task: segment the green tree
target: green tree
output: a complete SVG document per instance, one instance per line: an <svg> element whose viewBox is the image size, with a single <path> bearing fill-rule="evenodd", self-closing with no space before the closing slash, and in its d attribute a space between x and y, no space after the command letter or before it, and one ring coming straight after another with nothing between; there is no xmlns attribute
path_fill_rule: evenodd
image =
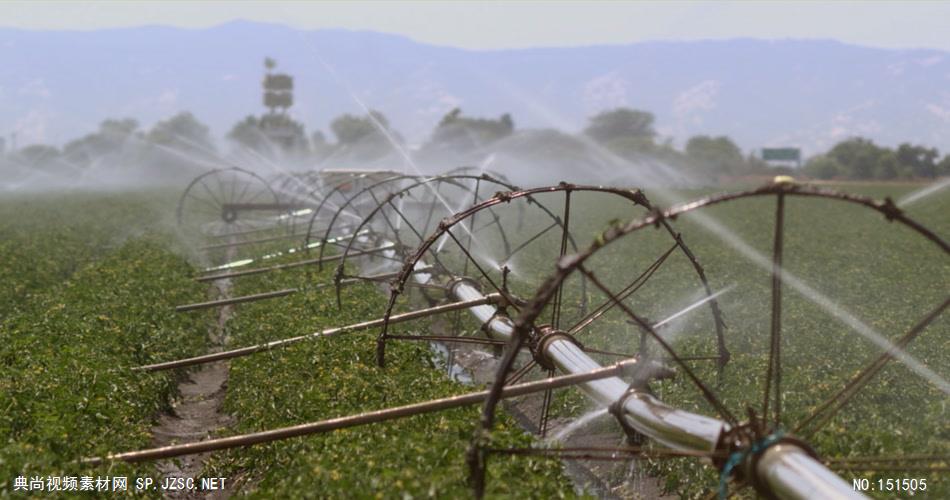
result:
<svg viewBox="0 0 950 500"><path fill-rule="evenodd" d="M653 127L655 118L651 112L623 108L619 108L602 112L589 118L589 123L583 133L601 144L608 144L614 141L631 138L644 140L651 143L656 134Z"/></svg>
<svg viewBox="0 0 950 500"><path fill-rule="evenodd" d="M908 143L903 143L898 146L896 153L896 160L898 164L908 170L911 176L916 177L926 177L931 178L937 176L937 158L940 156L936 148L927 148L921 145L915 146Z"/></svg>
<svg viewBox="0 0 950 500"><path fill-rule="evenodd" d="M504 114L496 120L461 116L461 108L455 108L445 115L433 132L430 144L440 147L464 151L478 148L494 142L511 135L514 130L514 123L509 113Z"/></svg>
<svg viewBox="0 0 950 500"><path fill-rule="evenodd" d="M392 152L393 148L390 139L401 142L401 136L395 131L391 129L388 121L384 115L377 111L371 111L367 116L357 116L346 114L338 117L331 122L330 129L337 138L336 151L354 160L367 161L380 158Z"/></svg>
<svg viewBox="0 0 950 500"><path fill-rule="evenodd" d="M950 175L950 154L946 154L943 158L936 166L937 176L946 176Z"/></svg>
<svg viewBox="0 0 950 500"><path fill-rule="evenodd" d="M227 135L229 139L242 146L266 156L274 156L278 154L292 154L297 155L306 153L309 148L304 126L286 115L277 113L273 114L268 113L260 118L250 115L234 125Z"/></svg>
<svg viewBox="0 0 950 500"><path fill-rule="evenodd" d="M269 140L271 145L282 152L299 155L307 152L309 148L309 144L304 125L285 114L279 113L269 113L262 116L259 123L265 135Z"/></svg>
<svg viewBox="0 0 950 500"><path fill-rule="evenodd" d="M872 170L872 174L875 179L886 180L891 180L902 176L902 169L897 157L893 151L886 149L879 156Z"/></svg>
<svg viewBox="0 0 950 500"><path fill-rule="evenodd" d="M115 139L124 139L138 131L139 125L138 121L132 118L125 118L123 119L105 119L100 125L100 129L99 133L107 137Z"/></svg>
<svg viewBox="0 0 950 500"><path fill-rule="evenodd" d="M146 135L146 139L151 143L188 151L214 151L214 146L209 127L197 120L190 112L181 112L166 120L157 122Z"/></svg>
<svg viewBox="0 0 950 500"><path fill-rule="evenodd" d="M716 174L737 174L746 172L748 167L740 149L731 139L725 136L713 137L702 135L690 138L686 145L685 151L692 164L704 170L708 170Z"/></svg>
<svg viewBox="0 0 950 500"><path fill-rule="evenodd" d="M60 150L55 147L43 144L35 144L22 148L15 152L15 156L19 162L29 166L40 166L48 164L58 159L61 154Z"/></svg>
<svg viewBox="0 0 950 500"><path fill-rule="evenodd" d="M858 137L839 142L826 155L835 160L842 168L841 176L853 179L868 179L872 178L879 162L888 150L875 145L871 140Z"/></svg>
<svg viewBox="0 0 950 500"><path fill-rule="evenodd" d="M88 165L95 161L109 156L126 155L133 153L137 155L141 148L142 134L138 129L139 125L136 119L129 118L122 119L107 119L100 123L98 131L67 143L63 149L63 154L70 163L78 165Z"/></svg>
<svg viewBox="0 0 950 500"><path fill-rule="evenodd" d="M803 172L810 177L826 180L836 178L844 175L844 169L840 163L834 158L827 155L819 155L810 159L803 168Z"/></svg>
<svg viewBox="0 0 950 500"><path fill-rule="evenodd" d="M249 149L257 151L262 151L267 149L266 144L268 142L261 129L260 121L256 116L248 115L243 120L236 123L232 128L227 135L229 139Z"/></svg>
<svg viewBox="0 0 950 500"><path fill-rule="evenodd" d="M385 116L380 112L373 110L366 116L357 116L346 114L338 117L331 122L330 127L336 137L339 144L354 145L369 140L385 139L382 135L380 128L387 130L389 129L389 123Z"/></svg>

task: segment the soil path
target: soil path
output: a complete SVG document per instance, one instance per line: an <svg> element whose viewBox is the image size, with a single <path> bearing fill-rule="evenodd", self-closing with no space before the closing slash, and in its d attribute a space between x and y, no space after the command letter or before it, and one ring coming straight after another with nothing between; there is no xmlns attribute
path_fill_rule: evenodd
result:
<svg viewBox="0 0 950 500"><path fill-rule="evenodd" d="M178 386L178 393L170 411L161 415L156 425L152 430L154 447L205 440L220 430L233 424L233 418L222 411L229 373L229 365L226 360L203 365L187 373ZM156 467L163 481L168 478L193 478L197 489L204 464L210 454L206 453L157 462ZM222 499L230 497L238 481L225 480L225 489L213 491L185 490L164 490L164 498L185 499ZM232 306L220 307L216 320L209 327L208 334L210 347L208 352L219 352L225 344L227 335L225 326L232 313ZM226 279L217 281L208 292L213 299L230 297L231 281Z"/></svg>

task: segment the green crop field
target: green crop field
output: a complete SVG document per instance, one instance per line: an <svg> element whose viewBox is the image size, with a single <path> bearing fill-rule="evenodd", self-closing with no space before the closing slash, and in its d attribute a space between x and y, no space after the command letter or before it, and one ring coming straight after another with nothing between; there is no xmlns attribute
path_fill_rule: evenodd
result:
<svg viewBox="0 0 950 500"><path fill-rule="evenodd" d="M123 368L169 356L179 356L204 348L204 316L176 316L169 307L176 302L197 300L205 291L189 279L192 267L169 250L172 246L164 221L171 198L162 193L137 193L125 195L19 196L0 200L0 259L3 263L0 320L0 483L0 495L11 495L15 477L81 476L133 476L149 473L148 465L133 467L121 465L97 471L72 464L78 458L149 445L152 421L167 405L176 383L173 376L142 377Z"/></svg>
<svg viewBox="0 0 950 500"><path fill-rule="evenodd" d="M128 367L205 353L211 313L175 314L174 305L207 300L207 286L189 279L200 269L174 235L173 213L176 193L143 192L132 194L0 197L0 461L0 496L11 495L16 476L157 475L148 464L85 468L72 463L80 457L149 447L151 425L169 405L180 374L129 372ZM783 288L782 428L791 429L882 351L841 319L850 314L887 339L896 339L945 299L950 281L950 262L938 247L875 212L834 201L792 198L787 200L784 267L808 288ZM467 495L465 453L477 423L478 408L472 407L215 454L205 465L206 474L241 479L244 492L261 498L409 496L457 497ZM447 378L426 345L390 341L385 370L375 366L376 329L319 340L232 361L223 410L237 421L220 435L243 433L374 410L473 390ZM672 222L702 264L713 290L728 290L719 298L731 361L720 374L711 360L688 362L731 412L744 421L748 408L761 409L769 341L772 277L750 254L771 258L775 212L773 197L727 203ZM821 457L949 454L948 396L905 364L892 362L809 441ZM345 288L340 310L332 289L308 287L332 280L333 264L323 271L294 269L235 280L235 296L296 286L306 290L288 297L240 305L227 324L229 346L238 347L380 317L387 301L380 287L366 284ZM491 457L488 495L504 497L575 496L560 463L532 457ZM610 288L621 289L671 247L672 238L661 230L647 228L600 249L586 266ZM627 303L650 320L660 320L696 301L699 282L687 259L676 252ZM578 248L584 248L613 223L647 215L648 211L609 197L579 193L573 197L570 227ZM553 270L562 235L552 230L511 258L511 289L526 299ZM646 464L669 492L696 498L717 488L718 473L695 459L651 460ZM717 354L710 309L702 308L660 331L682 356L705 356ZM635 353L641 334L614 309L577 336L588 348ZM950 376L950 320L945 313L906 349L909 355L944 379ZM715 416L715 411L681 373L675 379L651 384L656 395L672 406ZM950 237L950 197L943 191L908 206L906 213L944 238ZM511 203L496 211L514 246L550 223L550 217ZM918 497L947 498L950 488L940 473L915 471L861 471L835 468L844 479L927 478L929 488ZM556 391L552 412L556 418L573 418L593 409L578 389ZM565 291L562 324L570 325L585 315L579 278L572 276ZM499 446L527 446L534 439L506 415L491 439ZM841 185L843 190L898 200L919 185ZM658 206L706 195L710 191L680 191L664 197L646 192ZM499 256L497 235L484 234L472 247L492 258ZM537 197L557 215L563 210L563 197ZM399 326L399 332L421 333L428 321ZM591 424L596 430L618 431L606 417ZM588 306L606 301L604 294L587 289ZM408 297L396 307L407 311L419 305ZM445 255L447 265L461 265L459 255ZM463 326L472 332L479 326L470 320ZM618 358L594 355L603 364ZM271 262L294 261L293 254Z"/></svg>
<svg viewBox="0 0 950 500"><path fill-rule="evenodd" d="M790 431L883 351L874 342L847 324L848 318L858 318L871 332L895 341L947 297L950 267L941 248L876 212L837 201L790 197L785 204L784 269L803 285L799 289L784 286L782 321L783 374L781 428ZM745 421L748 408L761 411L768 357L771 303L770 265L775 214L774 197L740 200L681 217L672 223L704 267L713 290L727 290L719 300L726 326L725 343L733 358L720 374L711 360L688 363L734 415ZM922 454L945 456L950 446L946 415L947 394L903 363L892 362L809 440L821 456L828 458ZM585 266L614 291L620 290L671 246L672 238L662 230L650 228L618 240L598 252ZM675 253L628 302L636 312L654 321L661 320L701 297L696 273L684 256ZM573 194L570 230L584 246L613 223L647 215L643 208L630 209L630 202L598 194ZM510 288L527 298L554 269L561 232L549 231L511 261ZM664 478L668 490L688 496L700 496L716 487L719 475L698 460L652 460L650 470ZM705 307L661 331L681 356L715 356L716 350L712 317ZM631 353L638 349L640 332L616 309L576 335L589 348ZM950 319L943 313L907 350L908 354L944 379L950 364ZM658 397L674 406L709 415L717 414L681 372L676 380L653 383ZM907 207L907 214L943 237L950 233L950 196L930 196ZM536 212L521 216L513 206L504 217L510 227L519 227L514 240L522 242L550 223L550 217ZM555 395L555 417L575 417L593 409L580 391L568 390ZM578 277L567 280L561 325L571 325L584 316ZM899 200L918 186L854 185L837 186L851 193ZM929 479L931 498L943 498L948 492L939 472L909 471L898 476ZM893 478L895 472L836 469L846 480ZM686 191L650 196L658 206L663 199L689 200L708 195L710 191ZM564 195L559 193L535 197L555 214L562 214ZM588 307L609 301L604 294L587 290ZM618 426L603 421L592 424L594 433ZM606 364L618 358L607 356L593 356ZM751 254L760 256L766 267L755 264ZM488 273L499 283L501 273ZM550 319L550 307L540 318Z"/></svg>
<svg viewBox="0 0 950 500"><path fill-rule="evenodd" d="M783 298L783 401L782 428L791 429L882 351L844 322L839 316L849 313L883 336L895 340L946 298L950 279L950 263L935 244L869 210L835 201L791 198L786 203L784 269L823 297L817 298L786 286ZM735 243L740 240L770 262L775 214L774 198L742 200L707 210L705 219L692 214L677 219L675 226L704 267L714 290L729 289L719 300L727 327L724 340L733 358L720 376L711 361L688 363L734 414L745 420L747 407L761 410L769 339L771 277L767 268L758 267ZM947 395L900 363L892 362L836 416L809 440L824 457L867 456L897 456L913 453L946 455L950 445L946 414ZM586 267L614 290L619 290L672 244L666 233L651 228L624 238L599 251ZM687 259L672 257L629 302L634 310L655 321L665 317L695 300L698 283ZM714 489L719 476L697 460L655 460L651 469L665 478L668 489L690 496ZM709 312L698 312L664 333L681 356L715 355L714 329ZM950 363L950 319L945 314L929 326L907 352L945 379ZM634 353L640 333L617 311L577 335L589 347ZM625 203L584 203L573 197L572 229L592 240L610 219L628 220ZM675 406L714 416L715 410L703 400L693 384L680 374L677 380L654 383L653 388L661 399ZM935 196L908 207L907 214L944 237L950 232L950 196ZM897 201L914 186L848 186L841 189L878 198L889 196ZM580 394L564 391L555 410L572 416L590 409ZM939 473L906 472L899 477L929 477L931 498L943 498L948 490ZM839 470L843 478L889 478L895 473ZM524 268L553 271L549 255L543 263L525 256ZM678 192L670 196L690 200L709 192ZM594 294L593 304L606 301L606 296ZM572 297L573 310L580 311L579 298ZM548 205L557 213L561 207L556 202ZM561 321L569 325L582 314ZM709 219L722 225L711 229Z"/></svg>
<svg viewBox="0 0 950 500"><path fill-rule="evenodd" d="M210 465L216 475L233 476L243 470L254 471L252 494L265 498L281 498L321 496L334 498L388 496L403 492L414 497L459 497L467 495L465 453L477 420L479 408L472 407L349 429L305 439L278 442L252 449L240 449L221 455ZM232 363L225 410L241 418L235 431L248 432L364 412L467 392L471 389L448 379L432 360L432 352L419 343L393 343L385 370L375 366L375 329L323 339L253 357L237 359ZM349 324L380 316L386 299L374 286L366 284L347 291L344 309L338 311L331 288L294 295L278 302L260 302L243 307L229 325L234 345L249 345L339 325ZM571 489L559 467L550 461L511 459L493 462L490 495L542 498L571 496ZM307 277L299 272L285 271L237 281L235 294L274 289L290 284L305 286L308 280L330 281L330 269ZM525 446L532 440L507 418L498 437L500 445Z"/></svg>

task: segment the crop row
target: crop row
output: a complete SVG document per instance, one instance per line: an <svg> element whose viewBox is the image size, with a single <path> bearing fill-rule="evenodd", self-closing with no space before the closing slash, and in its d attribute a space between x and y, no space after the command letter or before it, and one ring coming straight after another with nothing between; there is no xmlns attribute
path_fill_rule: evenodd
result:
<svg viewBox="0 0 950 500"><path fill-rule="evenodd" d="M200 350L204 344L205 316L175 316L172 305L201 298L204 290L188 278L193 269L187 262L167 250L167 240L148 237L131 239L74 272L64 281L46 286L0 320L0 482L0 492L10 493L16 476L153 476L148 465L135 467L120 464L96 470L82 468L73 463L77 458L148 446L151 440L150 427L175 390L176 380L172 375L143 376L126 368ZM20 261L14 276L30 277L32 270Z"/></svg>
<svg viewBox="0 0 950 500"><path fill-rule="evenodd" d="M0 260L4 265L0 267L0 316L6 315L32 300L33 295L62 282L84 266L108 254L128 239L156 229L169 221L167 207L174 200L167 192L149 192L133 194L76 193L67 195L53 194L23 194L6 196L0 202Z"/></svg>
<svg viewBox="0 0 950 500"><path fill-rule="evenodd" d="M299 498L317 495L325 498L382 497L459 497L467 495L465 454L477 421L479 408L471 407L274 443L264 446L234 450L216 457L211 464L209 474L233 477L239 475L248 479L246 490L261 498ZM377 368L374 355L376 330L313 341L232 362L225 408L240 421L230 432L247 432L352 414L466 392L474 389L448 379L428 347L419 343L392 343L387 353L387 368ZM384 309L385 298L376 287L365 285L348 289L343 309L337 309L332 289L312 290L285 298L242 306L228 324L233 345L246 345L378 317ZM496 458L491 461L490 495L536 498L571 496L572 489L557 462L519 458ZM306 283L304 273L292 271L239 279L234 292L239 294L283 287L295 281ZM533 440L507 417L494 437L500 446L527 445ZM331 280L330 270L310 275L311 283Z"/></svg>

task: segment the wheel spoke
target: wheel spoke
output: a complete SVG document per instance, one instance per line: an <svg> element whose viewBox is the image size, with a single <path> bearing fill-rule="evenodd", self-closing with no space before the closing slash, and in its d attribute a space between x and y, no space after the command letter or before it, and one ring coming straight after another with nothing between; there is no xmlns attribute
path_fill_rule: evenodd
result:
<svg viewBox="0 0 950 500"><path fill-rule="evenodd" d="M549 420L550 410L552 401L553 389L549 389L544 391L541 411L538 429L539 427L539 434L542 438L546 437ZM554 370L548 370L547 374L549 378L554 376Z"/></svg>
<svg viewBox="0 0 950 500"><path fill-rule="evenodd" d="M639 447L635 446L619 447L580 446L580 447L542 448L489 448L485 451L498 454L526 456L533 456L556 459L623 461L646 458L653 459L700 458L719 458L722 454L675 450L671 449Z"/></svg>
<svg viewBox="0 0 950 500"><path fill-rule="evenodd" d="M737 425L737 420L732 414L707 386L699 379L688 365L681 359L675 351L655 330L652 326L637 315L603 284L596 276L582 265L578 265L577 270L584 274L596 287L609 296L615 304L619 308L653 338L667 353L697 387L705 398L717 411L722 418L732 425Z"/></svg>
<svg viewBox="0 0 950 500"><path fill-rule="evenodd" d="M628 285L617 294L617 298L622 302L638 291L652 276L666 260L677 247L675 244L662 255ZM608 299L579 321L568 330L568 333L574 335L588 326L594 321L613 308L616 302L612 300Z"/></svg>
<svg viewBox="0 0 950 500"><path fill-rule="evenodd" d="M565 190L565 199L559 255L559 259L564 257L566 253L569 233L571 200L571 190ZM555 293L551 322L555 329L559 329L560 323L562 299L563 299L563 282L561 282L558 287Z"/></svg>
<svg viewBox="0 0 950 500"><path fill-rule="evenodd" d="M507 299L513 309L518 310L518 306L511 299L509 293L497 285L494 281L476 260L472 254L467 250L457 238L452 231L451 228L447 228L445 232L452 239L465 255L472 263L478 271L488 282L495 290Z"/></svg>
<svg viewBox="0 0 950 500"><path fill-rule="evenodd" d="M213 211L218 214L217 217L220 217L221 209L219 205L216 205L210 201L206 199L199 197L190 191L186 194L186 198L195 200L208 206Z"/></svg>
<svg viewBox="0 0 950 500"><path fill-rule="evenodd" d="M511 385L516 383L520 380L533 368L538 365L537 364L536 360L532 359L520 368L505 381L505 385Z"/></svg>
<svg viewBox="0 0 950 500"><path fill-rule="evenodd" d="M217 204L220 210L223 204L221 200L216 196L206 184L204 178L199 180L199 183L205 191Z"/></svg>
<svg viewBox="0 0 950 500"><path fill-rule="evenodd" d="M552 229L558 226L559 223L556 221L527 240L521 244L513 250L505 257L504 262L510 262L511 258L516 254L539 238ZM488 227L490 223L482 227Z"/></svg>
<svg viewBox="0 0 950 500"><path fill-rule="evenodd" d="M765 381L763 404L761 413L763 421L768 420L769 402L772 388L771 383L774 379L774 425L776 429L780 426L781 410L781 315L782 311L781 302L784 217L784 194L777 194L774 234L773 252L771 304L770 348Z"/></svg>
<svg viewBox="0 0 950 500"><path fill-rule="evenodd" d="M950 296L944 302L928 314L895 343L894 347L881 355L855 376L839 391L823 403L797 425L794 432L805 438L811 437L819 430L856 394L890 361L895 358L895 351L905 349L915 339L950 306Z"/></svg>

